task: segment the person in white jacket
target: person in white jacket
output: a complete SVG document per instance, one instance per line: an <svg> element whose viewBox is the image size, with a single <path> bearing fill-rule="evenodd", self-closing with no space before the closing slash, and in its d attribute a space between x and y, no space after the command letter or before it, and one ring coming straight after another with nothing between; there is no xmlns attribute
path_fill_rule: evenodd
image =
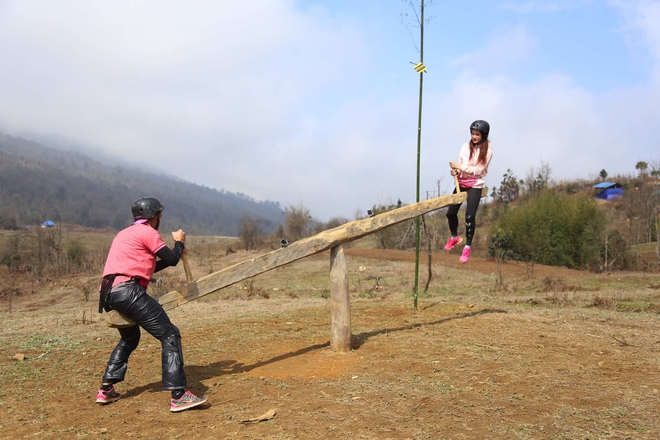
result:
<svg viewBox="0 0 660 440"><path fill-rule="evenodd" d="M482 189L485 185L485 179L492 156L492 147L488 139L490 128L488 122L481 120L476 120L470 126L471 140L463 145L460 150L457 162L450 161L451 174L458 176L460 190L467 192L467 202L465 219L466 223L466 236L467 242L460 258L461 263L465 263L469 260L471 246L475 231L476 214L480 201ZM446 215L451 235L443 249L450 250L462 242L462 238L458 235L458 212L461 204L449 205Z"/></svg>

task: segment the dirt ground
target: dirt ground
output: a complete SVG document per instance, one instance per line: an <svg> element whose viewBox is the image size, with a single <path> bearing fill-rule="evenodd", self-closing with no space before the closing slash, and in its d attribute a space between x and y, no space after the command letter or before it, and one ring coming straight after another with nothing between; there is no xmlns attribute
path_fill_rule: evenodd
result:
<svg viewBox="0 0 660 440"><path fill-rule="evenodd" d="M193 392L209 396L209 405L174 415L168 411L169 394L160 388L160 344L146 334L131 358L126 381L116 386L123 399L104 407L93 402L107 358L118 339L117 332L98 321L93 297L87 303L73 286L81 280L65 279L3 302L0 371L0 435L5 438L272 439L660 439L660 276L656 273L615 273L610 276L538 266L531 281L524 264L503 264L503 285L497 285L498 264L475 257L466 265L458 264L458 253L434 255L434 276L429 293L420 295L418 310L413 310L410 294L414 253L354 248L347 250L352 300L352 353L339 355L329 348L330 304L327 294L328 255L312 257L260 276L250 285L234 286L225 296L193 302L168 313L182 332L188 385ZM268 420L249 424L241 423L274 409L276 414ZM213 264L216 269L247 257L240 253ZM194 274L208 270L190 256ZM249 300L246 288L261 293ZM421 265L420 278L425 281L426 266ZM11 275L0 272L3 281Z"/></svg>

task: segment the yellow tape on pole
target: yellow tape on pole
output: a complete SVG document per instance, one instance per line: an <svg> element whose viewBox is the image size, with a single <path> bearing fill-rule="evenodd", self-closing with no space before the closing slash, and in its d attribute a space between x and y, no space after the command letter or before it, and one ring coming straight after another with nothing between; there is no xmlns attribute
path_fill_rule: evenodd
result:
<svg viewBox="0 0 660 440"><path fill-rule="evenodd" d="M426 71L426 66L424 65L420 62L414 66L414 68L417 72L421 74L422 73L425 71Z"/></svg>

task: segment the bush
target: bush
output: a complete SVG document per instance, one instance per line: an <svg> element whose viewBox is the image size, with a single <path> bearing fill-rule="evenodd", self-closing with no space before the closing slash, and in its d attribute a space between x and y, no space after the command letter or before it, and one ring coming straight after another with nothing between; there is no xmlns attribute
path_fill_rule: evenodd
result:
<svg viewBox="0 0 660 440"><path fill-rule="evenodd" d="M239 228L239 235L246 251L253 249L257 249L261 243L262 237L261 220L248 215L243 215L241 221Z"/></svg>
<svg viewBox="0 0 660 440"><path fill-rule="evenodd" d="M600 261L603 261L602 266L599 261L598 267L608 272L613 269L621 269L625 270L633 268L634 264L633 258L630 252L630 248L629 244L622 236L620 232L616 230L608 231L607 242L602 247L600 251Z"/></svg>
<svg viewBox="0 0 660 440"><path fill-rule="evenodd" d="M12 230L16 230L19 229L15 218L5 215L0 214L0 229Z"/></svg>
<svg viewBox="0 0 660 440"><path fill-rule="evenodd" d="M21 261L20 255L16 254L4 254L0 259L0 263L7 266L10 272L15 272L20 265Z"/></svg>
<svg viewBox="0 0 660 440"><path fill-rule="evenodd" d="M551 190L544 190L536 197L527 199L519 205L504 211L498 221L493 224L491 230L489 251L491 256L495 256L496 249L506 249L512 258L523 260L532 264L536 263L573 268L580 268L595 265L600 259L606 221L605 213L592 199L585 195L572 195L560 194Z"/></svg>
<svg viewBox="0 0 660 440"><path fill-rule="evenodd" d="M87 250L85 246L81 243L74 241L69 244L66 249L66 254L69 262L73 265L77 267L81 266L85 260L87 255Z"/></svg>
<svg viewBox="0 0 660 440"><path fill-rule="evenodd" d="M68 259L73 262L78 262L82 261L86 257L87 251L84 245L78 242L74 241L68 245L66 251Z"/></svg>

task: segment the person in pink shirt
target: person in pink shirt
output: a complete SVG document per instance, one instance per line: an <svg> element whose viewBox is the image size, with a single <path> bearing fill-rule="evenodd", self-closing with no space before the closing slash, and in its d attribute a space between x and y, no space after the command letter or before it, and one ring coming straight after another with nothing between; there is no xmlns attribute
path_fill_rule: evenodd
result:
<svg viewBox="0 0 660 440"><path fill-rule="evenodd" d="M466 263L469 259L475 228L476 213L480 202L482 189L485 185L485 179L492 156L492 147L488 139L490 127L487 121L477 120L472 123L470 127L471 139L461 147L457 162L450 161L451 174L457 176L461 192L467 192L467 198L465 219L466 225L466 236L467 242L460 258L460 263ZM449 205L446 215L451 235L443 249L450 250L463 241L458 232L458 212L461 204Z"/></svg>
<svg viewBox="0 0 660 440"><path fill-rule="evenodd" d="M129 356L138 346L142 328L162 343L162 373L163 389L171 391L170 411L177 412L198 406L208 401L205 396L199 397L186 390L186 381L180 331L171 321L159 302L147 294L146 289L154 273L170 266L176 266L185 248L185 233L180 229L172 233L175 243L173 250L168 248L158 232L164 206L156 197L144 197L134 202L132 209L135 222L127 228L119 232L113 241L106 260L100 292L99 312L115 310L133 320L137 325L118 329L121 339L111 354L104 373L101 386L97 393L96 402L100 404L112 403L120 399L121 395L114 389L114 384L123 381L127 368Z"/></svg>

